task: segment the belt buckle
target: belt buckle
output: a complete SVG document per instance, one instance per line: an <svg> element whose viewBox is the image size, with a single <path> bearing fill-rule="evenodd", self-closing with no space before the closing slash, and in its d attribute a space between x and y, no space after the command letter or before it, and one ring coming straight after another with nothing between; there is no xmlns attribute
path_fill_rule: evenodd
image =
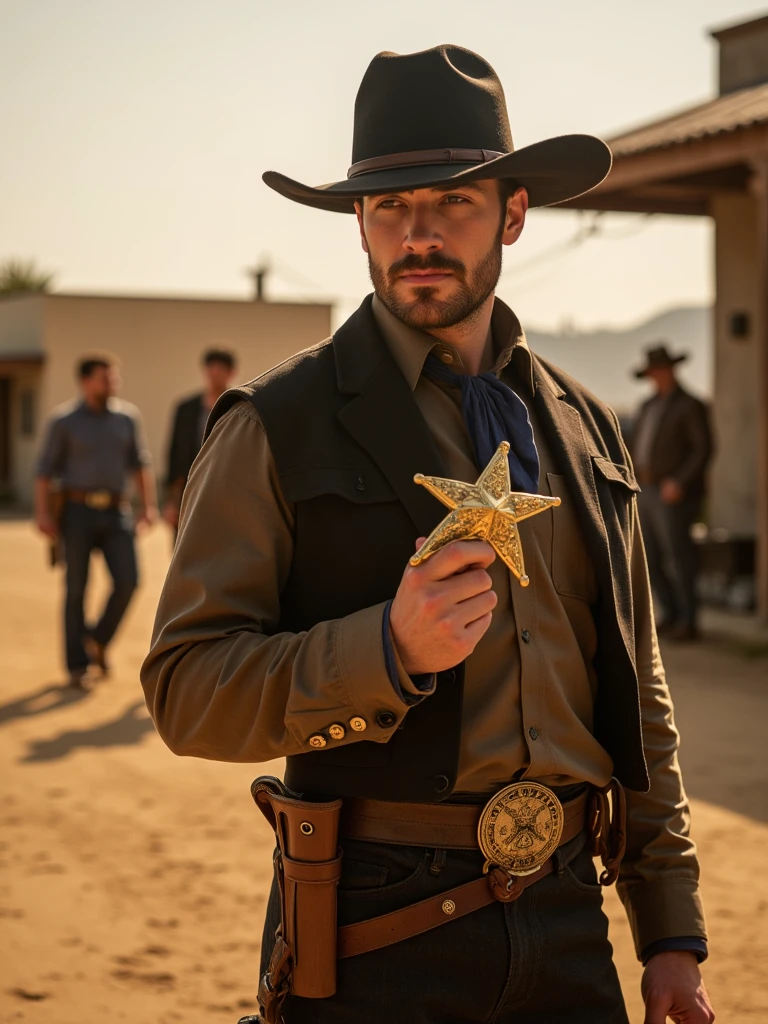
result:
<svg viewBox="0 0 768 1024"><path fill-rule="evenodd" d="M110 507L112 500L111 492L107 490L101 490L99 491L87 492L85 496L85 504L90 508L97 510L104 510Z"/></svg>
<svg viewBox="0 0 768 1024"><path fill-rule="evenodd" d="M558 847L564 826L564 814L562 805L554 792L537 782L518 782L505 787L492 797L483 809L478 826L478 843L487 860L482 871L486 874L492 866L500 866L511 876L523 876L535 873L552 855Z"/></svg>

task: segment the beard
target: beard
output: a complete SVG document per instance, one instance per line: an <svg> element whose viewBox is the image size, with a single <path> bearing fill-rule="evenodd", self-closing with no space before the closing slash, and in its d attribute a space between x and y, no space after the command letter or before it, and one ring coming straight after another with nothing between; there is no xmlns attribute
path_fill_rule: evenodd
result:
<svg viewBox="0 0 768 1024"><path fill-rule="evenodd" d="M460 324L470 325L479 315L481 308L495 289L501 273L503 223L491 249L475 266L470 273L461 261L436 253L423 256L408 254L386 270L369 255L369 273L375 292L390 313L407 326L419 330L433 330L453 327ZM450 299L442 300L437 298L438 288L433 286L416 286L416 298L409 301L399 298L396 293L396 284L399 276L415 270L446 270L452 273L458 285L454 295Z"/></svg>

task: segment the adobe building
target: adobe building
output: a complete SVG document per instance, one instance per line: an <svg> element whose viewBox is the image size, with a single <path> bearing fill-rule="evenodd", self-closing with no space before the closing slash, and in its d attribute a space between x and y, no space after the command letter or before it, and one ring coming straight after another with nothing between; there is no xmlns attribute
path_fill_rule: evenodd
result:
<svg viewBox="0 0 768 1024"><path fill-rule="evenodd" d="M573 209L672 214L713 218L715 229L714 389L713 416L718 448L711 474L708 520L711 536L731 547L731 560L750 550L750 570L754 575L758 615L768 621L768 20L767 16L711 33L719 46L719 97L645 125L608 140L614 154L614 167L599 189L562 206Z"/></svg>
<svg viewBox="0 0 768 1024"><path fill-rule="evenodd" d="M46 421L53 408L77 394L73 370L80 355L88 349L107 349L121 358L123 383L121 397L140 407L157 475L164 475L172 407L180 397L201 390L200 355L209 347L229 348L238 356L238 380L249 380L292 354L331 335L331 305L278 302L50 294L30 294L0 299L0 497L28 510L32 504L35 463Z"/></svg>

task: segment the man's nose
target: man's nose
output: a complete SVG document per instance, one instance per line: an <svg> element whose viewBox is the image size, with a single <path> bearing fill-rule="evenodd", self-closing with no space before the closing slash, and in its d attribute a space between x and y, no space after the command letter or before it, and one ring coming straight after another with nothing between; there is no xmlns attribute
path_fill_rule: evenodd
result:
<svg viewBox="0 0 768 1024"><path fill-rule="evenodd" d="M414 211L403 240L403 246L407 252L417 254L424 254L442 249L443 245L442 239L435 229L429 217Z"/></svg>

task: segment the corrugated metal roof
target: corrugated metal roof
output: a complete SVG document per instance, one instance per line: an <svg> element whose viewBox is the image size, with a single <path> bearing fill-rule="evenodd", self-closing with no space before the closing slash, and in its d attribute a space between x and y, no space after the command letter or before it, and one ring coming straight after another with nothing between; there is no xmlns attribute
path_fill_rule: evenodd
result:
<svg viewBox="0 0 768 1024"><path fill-rule="evenodd" d="M654 149L663 148L768 122L768 83L726 95L623 134L608 141L615 156L619 157Z"/></svg>

